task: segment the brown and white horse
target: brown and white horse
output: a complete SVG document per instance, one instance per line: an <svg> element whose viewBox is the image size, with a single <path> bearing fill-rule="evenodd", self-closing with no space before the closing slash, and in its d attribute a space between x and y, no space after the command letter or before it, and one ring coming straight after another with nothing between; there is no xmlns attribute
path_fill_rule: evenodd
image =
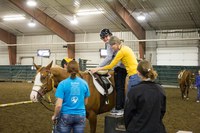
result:
<svg viewBox="0 0 200 133"><path fill-rule="evenodd" d="M179 86L181 91L181 95L182 99L189 99L189 90L192 85L193 83L194 85L195 74L193 73L189 70L183 70L178 74L178 78Z"/></svg>
<svg viewBox="0 0 200 133"><path fill-rule="evenodd" d="M45 67L40 67L35 64L34 64L37 70L37 74L36 74L34 83L31 94L30 95L30 99L34 102L39 102L41 98L49 92L52 91L54 87L57 87L58 83L69 76L69 73L64 69L60 67L52 67L52 62ZM114 106L115 104L115 91L114 91L108 96L109 102L109 104L105 104L105 97L98 92L93 83L93 80L91 76L88 72L81 72L80 74L84 80L86 80L89 86L91 96L90 94L90 96L88 100L88 104L86 105L87 119L89 120L90 128L90 133L95 133L96 131L97 119L97 115L103 113L110 111ZM114 82L113 77L113 73L109 73L111 74L111 79L112 85Z"/></svg>

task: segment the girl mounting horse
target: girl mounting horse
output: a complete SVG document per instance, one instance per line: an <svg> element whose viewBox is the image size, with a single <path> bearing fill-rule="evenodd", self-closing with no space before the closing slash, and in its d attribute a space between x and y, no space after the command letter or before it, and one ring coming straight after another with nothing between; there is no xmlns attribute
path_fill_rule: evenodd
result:
<svg viewBox="0 0 200 133"><path fill-rule="evenodd" d="M54 87L57 87L58 83L70 76L70 73L69 73L64 69L60 67L52 67L52 62L45 67L40 67L35 64L34 64L37 70L37 74L36 74L34 83L31 94L30 93L30 98L33 102L37 102L41 100L43 96L47 94L48 92L52 91ZM89 121L90 127L90 133L95 133L96 131L97 117L98 114L101 114L109 111L114 107L115 103L115 91L111 92L108 96L109 104L105 104L105 97L99 93L99 92L95 87L93 83L93 80L91 76L88 72L80 72L80 77L87 81L90 91L90 97L88 98L88 102L86 106L86 116ZM113 85L114 80L113 79L113 73L109 73L111 74L111 78L110 79Z"/></svg>

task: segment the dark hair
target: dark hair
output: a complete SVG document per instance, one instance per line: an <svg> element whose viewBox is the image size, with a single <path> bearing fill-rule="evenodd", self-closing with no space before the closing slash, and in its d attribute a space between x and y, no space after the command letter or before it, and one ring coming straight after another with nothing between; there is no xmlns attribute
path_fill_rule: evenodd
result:
<svg viewBox="0 0 200 133"><path fill-rule="evenodd" d="M61 62L61 67L64 68L65 63L67 65L68 64L64 58Z"/></svg>
<svg viewBox="0 0 200 133"><path fill-rule="evenodd" d="M100 38L102 39L107 36L112 36L112 34L109 29L102 29L100 33Z"/></svg>
<svg viewBox="0 0 200 133"><path fill-rule="evenodd" d="M61 61L61 65L64 69L64 65L66 65L71 61L76 59L69 58L65 58Z"/></svg>
<svg viewBox="0 0 200 133"><path fill-rule="evenodd" d="M158 74L157 74L156 70L155 72L151 64L149 64L151 63L146 60L143 60L139 62L137 69L137 71L141 73L142 76L146 78L150 78L151 80L155 80L156 79Z"/></svg>
<svg viewBox="0 0 200 133"><path fill-rule="evenodd" d="M67 66L67 71L71 74L70 78L74 79L75 78L77 73L79 73L79 67L78 63L74 60L73 60L69 62Z"/></svg>

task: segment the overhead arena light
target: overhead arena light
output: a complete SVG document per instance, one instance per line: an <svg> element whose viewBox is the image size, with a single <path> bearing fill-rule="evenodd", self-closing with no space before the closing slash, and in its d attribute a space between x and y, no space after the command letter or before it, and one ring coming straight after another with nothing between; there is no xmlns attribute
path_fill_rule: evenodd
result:
<svg viewBox="0 0 200 133"><path fill-rule="evenodd" d="M93 15L100 14L104 13L102 9L96 10L98 9L94 9L92 10L81 10L76 13L78 16L82 16Z"/></svg>
<svg viewBox="0 0 200 133"><path fill-rule="evenodd" d="M28 24L29 27L35 27L36 25L36 24L32 18Z"/></svg>
<svg viewBox="0 0 200 133"><path fill-rule="evenodd" d="M146 18L144 14L142 13L140 13L138 17L137 15L137 20L144 21Z"/></svg>
<svg viewBox="0 0 200 133"><path fill-rule="evenodd" d="M78 21L75 14L73 17L73 20L70 20L71 24L75 24L74 25L78 24Z"/></svg>
<svg viewBox="0 0 200 133"><path fill-rule="evenodd" d="M8 16L4 16L3 19L4 21L8 21L19 20L24 20L25 18L25 16L23 15L6 15Z"/></svg>
<svg viewBox="0 0 200 133"><path fill-rule="evenodd" d="M25 3L30 7L35 7L37 4L38 3L34 0L29 0Z"/></svg>

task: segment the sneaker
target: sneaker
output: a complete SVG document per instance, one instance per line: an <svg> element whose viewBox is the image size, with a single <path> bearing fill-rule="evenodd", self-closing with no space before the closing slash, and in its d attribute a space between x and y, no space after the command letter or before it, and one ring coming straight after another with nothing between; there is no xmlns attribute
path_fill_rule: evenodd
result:
<svg viewBox="0 0 200 133"><path fill-rule="evenodd" d="M110 112L110 114L112 114L116 112L116 109L114 107Z"/></svg>
<svg viewBox="0 0 200 133"><path fill-rule="evenodd" d="M115 115L120 116L124 114L124 110L123 109L119 110L116 110L115 108L113 109L112 109L110 113L111 115Z"/></svg>
<svg viewBox="0 0 200 133"><path fill-rule="evenodd" d="M195 102L199 103L200 101L198 100Z"/></svg>

